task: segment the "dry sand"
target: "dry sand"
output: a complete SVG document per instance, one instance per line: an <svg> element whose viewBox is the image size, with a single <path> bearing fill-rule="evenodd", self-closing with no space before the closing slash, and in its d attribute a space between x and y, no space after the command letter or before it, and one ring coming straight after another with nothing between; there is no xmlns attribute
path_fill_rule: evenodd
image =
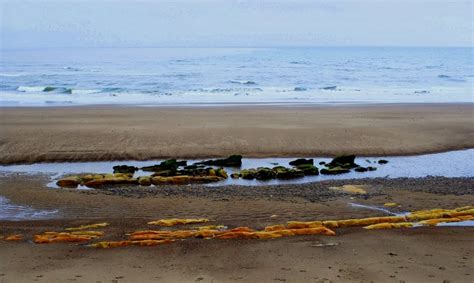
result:
<svg viewBox="0 0 474 283"><path fill-rule="evenodd" d="M105 107L21 108L0 108L0 164L12 163L49 161L122 160L130 159L143 160L170 157L188 158L197 157L215 157L238 153L249 157L280 156L300 156L333 155L343 153L354 153L360 155L406 155L469 148L474 147L473 104L447 104L419 105L404 105L340 106L333 107L323 106L267 106L180 107Z"/></svg>

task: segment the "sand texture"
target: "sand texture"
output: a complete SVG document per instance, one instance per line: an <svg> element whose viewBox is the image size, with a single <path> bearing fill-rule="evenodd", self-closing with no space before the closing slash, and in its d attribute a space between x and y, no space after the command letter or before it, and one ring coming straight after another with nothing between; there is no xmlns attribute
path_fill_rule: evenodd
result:
<svg viewBox="0 0 474 283"><path fill-rule="evenodd" d="M170 157L187 158L215 157L238 153L249 157L333 155L343 153L354 153L360 155L399 155L424 153L469 148L474 147L473 104L415 105L404 105L340 106L330 107L309 106L273 107L257 106L247 107L243 106L199 107L112 107L0 108L0 164L29 163L43 161L144 160Z"/></svg>

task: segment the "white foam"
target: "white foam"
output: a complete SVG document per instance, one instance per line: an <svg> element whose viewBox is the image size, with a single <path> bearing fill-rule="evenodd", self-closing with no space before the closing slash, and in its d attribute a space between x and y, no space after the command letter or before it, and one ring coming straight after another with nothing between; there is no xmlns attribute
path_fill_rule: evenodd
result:
<svg viewBox="0 0 474 283"><path fill-rule="evenodd" d="M17 89L18 91L23 92L42 92L45 88L45 86L19 86Z"/></svg>
<svg viewBox="0 0 474 283"><path fill-rule="evenodd" d="M184 91L166 92L102 92L96 89L73 89L72 93L44 92L44 86L22 86L17 89L23 94L12 91L0 91L0 105L5 106L13 105L30 106L46 106L52 103L59 105L64 102L68 105L99 105L103 104L156 106L165 105L196 105L243 104L330 104L359 104L382 103L463 103L473 102L472 94L468 90L444 87L430 88L423 92L416 88L404 88L388 89L374 88L362 90L354 88L339 88L335 90L308 89L304 91L300 91L294 87L269 87L247 88L207 88Z"/></svg>
<svg viewBox="0 0 474 283"><path fill-rule="evenodd" d="M47 219L52 218L58 213L58 209L52 210L40 210L34 209L29 206L15 205L11 204L9 200L2 196L0 196L0 220L11 220L16 221L20 220L41 219Z"/></svg>

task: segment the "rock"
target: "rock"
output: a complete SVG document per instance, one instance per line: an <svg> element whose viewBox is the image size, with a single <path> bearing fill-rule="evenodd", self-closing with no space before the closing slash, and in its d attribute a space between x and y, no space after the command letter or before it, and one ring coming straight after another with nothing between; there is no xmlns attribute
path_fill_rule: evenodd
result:
<svg viewBox="0 0 474 283"><path fill-rule="evenodd" d="M387 164L388 162L388 160L386 160L382 159L377 162L380 164Z"/></svg>
<svg viewBox="0 0 474 283"><path fill-rule="evenodd" d="M324 175L334 175L348 173L350 172L350 169L348 169L340 167L332 167L332 168L325 169L327 168L321 170L320 173Z"/></svg>
<svg viewBox="0 0 474 283"><path fill-rule="evenodd" d="M359 167L361 166L357 167L354 169L356 172L366 172L369 170L365 167Z"/></svg>
<svg viewBox="0 0 474 283"><path fill-rule="evenodd" d="M112 175L109 174L103 175L103 178L120 178L129 179L133 177L133 173L115 173Z"/></svg>
<svg viewBox="0 0 474 283"><path fill-rule="evenodd" d="M193 176L181 175L183 176L163 177L160 176L152 177L151 181L153 185L177 185L194 184L198 184L215 182L223 180L223 178L222 177L214 176Z"/></svg>
<svg viewBox="0 0 474 283"><path fill-rule="evenodd" d="M113 167L113 172L116 173L129 173L134 174L138 169L138 168L134 166L122 165L118 165Z"/></svg>
<svg viewBox="0 0 474 283"><path fill-rule="evenodd" d="M317 167L313 165L309 164L304 164L302 165L298 165L296 168L303 171L306 176L317 175L319 175L319 171Z"/></svg>
<svg viewBox="0 0 474 283"><path fill-rule="evenodd" d="M215 170L216 174L216 176L221 177L227 179L228 177L228 175L226 171L221 167L222 168L217 168L219 169Z"/></svg>
<svg viewBox="0 0 474 283"><path fill-rule="evenodd" d="M242 156L240 155L232 155L225 159L222 159L208 160L196 163L195 164L195 165L199 165L201 164L206 165L210 165L228 167L240 167L242 164L242 160L241 162Z"/></svg>
<svg viewBox="0 0 474 283"><path fill-rule="evenodd" d="M295 160L294 160L290 162L289 161L289 165L295 166L304 165L312 165L314 164L314 160L312 159L297 159Z"/></svg>
<svg viewBox="0 0 474 283"><path fill-rule="evenodd" d="M187 170L201 169L205 167L204 165L198 165L192 164L194 165L185 166L184 169Z"/></svg>
<svg viewBox="0 0 474 283"><path fill-rule="evenodd" d="M355 155L341 155L336 157L328 164L325 165L330 168L333 167L340 167L346 169L350 169L355 168L360 166L354 162L355 160Z"/></svg>
<svg viewBox="0 0 474 283"><path fill-rule="evenodd" d="M257 168L257 171L255 175L256 179L261 180L268 180L272 179L276 177L276 173L269 168L265 167L264 167Z"/></svg>
<svg viewBox="0 0 474 283"><path fill-rule="evenodd" d="M95 179L100 179L104 178L104 175L102 174L89 174L81 176L81 184L83 184L89 181L91 181Z"/></svg>
<svg viewBox="0 0 474 283"><path fill-rule="evenodd" d="M279 166L272 169L276 172L276 178L279 179L291 179L304 177L305 175L303 171L298 169L292 169L283 167L283 170L281 166Z"/></svg>
<svg viewBox="0 0 474 283"><path fill-rule="evenodd" d="M257 173L255 169L251 168L252 169L245 169L240 172L240 175L242 179L251 180L256 178L256 173Z"/></svg>
<svg viewBox="0 0 474 283"><path fill-rule="evenodd" d="M59 180L55 183L60 187L67 188L77 188L77 186L81 183L79 178L76 176L70 176L72 177L67 177Z"/></svg>
<svg viewBox="0 0 474 283"><path fill-rule="evenodd" d="M85 183L84 185L91 188L98 188L115 185L138 185L138 179L132 179L120 177L106 177L102 179L96 179Z"/></svg>
<svg viewBox="0 0 474 283"><path fill-rule="evenodd" d="M176 171L178 167L187 165L187 161L178 161L175 159L170 159L164 161L157 165L142 167L141 170L154 172L163 171L167 170Z"/></svg>
<svg viewBox="0 0 474 283"><path fill-rule="evenodd" d="M166 177L170 176L174 176L176 175L176 171L174 170L162 170L164 171L159 171L154 173L151 175L152 177L157 176L162 176Z"/></svg>
<svg viewBox="0 0 474 283"><path fill-rule="evenodd" d="M232 179L239 179L240 178L240 174L238 173L232 173L231 176Z"/></svg>
<svg viewBox="0 0 474 283"><path fill-rule="evenodd" d="M142 176L138 178L138 181L139 185L144 186L150 186L152 184L151 179L151 177L149 176Z"/></svg>
<svg viewBox="0 0 474 283"><path fill-rule="evenodd" d="M327 163L325 161L321 161L320 163L319 161L319 165L325 165Z"/></svg>
<svg viewBox="0 0 474 283"><path fill-rule="evenodd" d="M378 169L375 167L370 166L366 168L369 170L367 171L375 171Z"/></svg>

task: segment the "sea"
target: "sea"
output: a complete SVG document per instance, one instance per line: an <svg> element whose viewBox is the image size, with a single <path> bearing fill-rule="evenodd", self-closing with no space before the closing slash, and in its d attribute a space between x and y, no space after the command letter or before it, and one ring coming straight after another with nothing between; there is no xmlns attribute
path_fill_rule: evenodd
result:
<svg viewBox="0 0 474 283"><path fill-rule="evenodd" d="M237 105L322 104L326 105L392 103L458 103L473 102L474 62L474 48L332 47L311 48L69 48L0 50L0 106L6 107L27 106L128 105L151 106L184 105Z"/></svg>

